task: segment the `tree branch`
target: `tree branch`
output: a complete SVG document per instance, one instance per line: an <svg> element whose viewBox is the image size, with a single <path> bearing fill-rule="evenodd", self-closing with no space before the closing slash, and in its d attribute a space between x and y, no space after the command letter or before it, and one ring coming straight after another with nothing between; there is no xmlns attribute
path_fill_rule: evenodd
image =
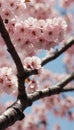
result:
<svg viewBox="0 0 74 130"><path fill-rule="evenodd" d="M56 59L58 57L64 52L68 49L73 45L74 45L74 37L70 37L72 38L68 39L67 43L61 48L57 51L56 51L52 54L49 56L44 58L42 61L41 65L43 66L49 62Z"/></svg>
<svg viewBox="0 0 74 130"><path fill-rule="evenodd" d="M63 87L62 92L67 92L74 91L74 88L64 88Z"/></svg>
<svg viewBox="0 0 74 130"><path fill-rule="evenodd" d="M58 93L71 90L74 90L74 88L70 89L69 87L68 89L64 88L67 84L73 80L74 80L74 73L73 73L67 77L59 83L58 83L55 85L50 87L36 92L30 95L29 97L32 101L33 102L42 98L56 94L60 94Z"/></svg>
<svg viewBox="0 0 74 130"><path fill-rule="evenodd" d="M51 62L51 61L56 59L57 58L62 54L73 45L74 45L74 37L72 37L68 39L66 44L61 48L57 51L54 52L54 53L47 57L43 58L42 63L41 61L41 66L43 66L49 62ZM34 74L37 74L37 70L29 70L26 76L28 76L26 77L30 76Z"/></svg>
<svg viewBox="0 0 74 130"><path fill-rule="evenodd" d="M25 70L24 69L23 65L19 56L17 53L17 51L16 51L14 46L7 31L4 25L2 18L0 16L0 29L1 35L4 40L7 47L7 49L11 56L12 57L17 69L18 85L18 98L25 96L23 97L27 98L27 96L25 90L24 84L24 80L28 72Z"/></svg>
<svg viewBox="0 0 74 130"><path fill-rule="evenodd" d="M2 18L0 16L0 29L1 35L4 40L7 47L8 52L9 52L13 59L15 64L16 64L16 66L18 73L19 77L20 75L21 77L24 72L24 69L21 61L20 58L17 53L12 43L9 35L4 25Z"/></svg>
<svg viewBox="0 0 74 130"><path fill-rule="evenodd" d="M15 123L17 120L22 120L23 119L25 115L24 116L23 110L27 107L28 103L27 105L28 102L23 100L17 100L16 102L9 107L7 109L1 116L0 114L0 130L4 130Z"/></svg>
<svg viewBox="0 0 74 130"><path fill-rule="evenodd" d="M74 72L70 75L69 75L64 79L66 80L62 80L61 83L58 83L57 86L59 86L61 89L72 80L74 80Z"/></svg>

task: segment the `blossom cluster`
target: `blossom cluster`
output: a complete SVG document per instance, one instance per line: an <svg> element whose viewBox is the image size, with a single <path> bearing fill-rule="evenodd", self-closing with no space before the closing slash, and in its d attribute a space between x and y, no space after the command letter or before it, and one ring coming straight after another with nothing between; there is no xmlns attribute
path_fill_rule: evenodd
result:
<svg viewBox="0 0 74 130"><path fill-rule="evenodd" d="M65 35L67 26L65 20L59 17L55 17L50 19L43 20L43 19L38 20L37 18L30 17L26 19L25 19L26 17L24 12L26 11L27 7L25 7L25 5L24 1L20 0L17 0L16 2L13 0L7 0L7 2L2 1L0 0L0 13L3 19L7 29L10 35L11 39L20 55L23 55L21 57L31 56L37 53L39 49L44 49L48 50L52 47L56 46L57 44L63 40ZM22 53L20 54L21 50L22 48Z"/></svg>
<svg viewBox="0 0 74 130"><path fill-rule="evenodd" d="M41 62L40 58L39 58L35 56L31 57L29 57L25 58L24 63L24 68L29 70L29 69L33 70L35 69L39 72L37 73L41 73L42 69L41 66ZM26 90L28 93L32 93L36 91L37 90L38 90L39 85L38 80L37 82L34 78L33 80L33 76L32 79L27 79L26 81L27 85Z"/></svg>
<svg viewBox="0 0 74 130"><path fill-rule="evenodd" d="M17 22L16 21L15 26L13 29L11 25L12 24L14 23L9 23L8 26L9 32L11 36L13 42L15 46L19 53L21 52L21 50L22 48L22 53L21 53L22 57L25 56L23 57L27 56L31 56L37 53L39 49L44 49L49 50L50 48L55 46L64 39L66 31L67 26L65 21L62 18L58 17L60 18L47 19L46 21L42 20L38 20L31 17L32 18L29 18L23 22ZM55 32L56 30L56 34Z"/></svg>
<svg viewBox="0 0 74 130"><path fill-rule="evenodd" d="M17 85L17 79L15 75L13 73L12 69L7 67L1 67L0 70L0 94L4 93L4 92L8 94L14 93L15 89L16 91Z"/></svg>
<svg viewBox="0 0 74 130"><path fill-rule="evenodd" d="M53 5L55 5L51 3L54 3L50 1L50 5L48 2L49 1L38 1L36 2L35 0L31 2L32 3L27 4L27 9L26 7L25 14L26 18L30 16L31 17L33 17L39 19L43 19L52 18L56 16L57 14L57 12L54 8L53 10ZM51 9L51 7L52 7L52 8Z"/></svg>
<svg viewBox="0 0 74 130"><path fill-rule="evenodd" d="M31 56L33 57L29 57L25 58L24 63L24 68L29 69L33 69L31 70L37 69L37 70L41 69L41 62L40 58L39 58L35 56Z"/></svg>

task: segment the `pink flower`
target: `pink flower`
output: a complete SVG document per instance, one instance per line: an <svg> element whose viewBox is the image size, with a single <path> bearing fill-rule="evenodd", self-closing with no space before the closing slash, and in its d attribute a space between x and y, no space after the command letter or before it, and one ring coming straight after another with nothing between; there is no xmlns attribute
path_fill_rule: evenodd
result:
<svg viewBox="0 0 74 130"><path fill-rule="evenodd" d="M38 71L41 67L41 62L40 58L39 58L35 56L31 57L29 57L25 58L24 63L24 68L34 69L38 69Z"/></svg>
<svg viewBox="0 0 74 130"><path fill-rule="evenodd" d="M26 88L26 89L28 93L32 93L36 91L37 89L38 91L38 82L34 80L31 80Z"/></svg>
<svg viewBox="0 0 74 130"><path fill-rule="evenodd" d="M15 75L13 73L11 68L7 67L3 67L1 68L0 69L0 87L2 88L2 92L4 92L8 94L14 93L13 92L13 90L14 92L17 86L17 79Z"/></svg>

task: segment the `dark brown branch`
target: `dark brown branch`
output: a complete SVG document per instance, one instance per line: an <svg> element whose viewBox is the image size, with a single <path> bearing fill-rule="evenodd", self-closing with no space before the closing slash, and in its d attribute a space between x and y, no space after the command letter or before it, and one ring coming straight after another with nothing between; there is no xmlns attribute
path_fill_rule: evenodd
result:
<svg viewBox="0 0 74 130"><path fill-rule="evenodd" d="M41 65L43 66L49 62L56 59L58 57L68 49L73 45L74 45L74 38L73 37L69 39L68 39L67 43L61 48L60 49L56 51L52 54L49 56L44 58L42 61Z"/></svg>
<svg viewBox="0 0 74 130"><path fill-rule="evenodd" d="M29 97L32 101L33 102L42 98L56 94L59 94L60 92L69 91L69 89L65 89L64 87L70 82L73 80L74 80L74 73L73 73L67 77L62 81L61 82L56 84L57 85L52 86L49 88L44 89L40 91L38 91L29 96ZM72 90L74 90L73 88Z"/></svg>
<svg viewBox="0 0 74 130"><path fill-rule="evenodd" d="M23 98L23 96L27 97L26 94L24 84L24 80L28 72L26 74L26 70L24 70L24 68L20 58L18 54L17 55L17 51L16 51L14 46L7 31L4 25L2 18L0 16L0 31L1 35L4 40L7 47L7 49L11 56L12 57L17 69L18 85L18 97L21 97L21 94Z"/></svg>
<svg viewBox="0 0 74 130"><path fill-rule="evenodd" d="M7 47L8 52L9 52L13 59L16 65L19 77L20 75L21 77L24 72L24 69L21 61L20 58L17 53L12 43L9 35L4 25L2 18L0 16L0 31L1 35L3 38Z"/></svg>
<svg viewBox="0 0 74 130"><path fill-rule="evenodd" d="M64 88L63 87L62 92L69 92L74 91L74 88Z"/></svg>
<svg viewBox="0 0 74 130"><path fill-rule="evenodd" d="M1 116L0 114L0 130L4 130L15 123L17 120L22 120L23 119L25 115L24 116L23 110L30 104L26 104L29 102L22 100L17 100L13 105L8 108L7 109Z"/></svg>

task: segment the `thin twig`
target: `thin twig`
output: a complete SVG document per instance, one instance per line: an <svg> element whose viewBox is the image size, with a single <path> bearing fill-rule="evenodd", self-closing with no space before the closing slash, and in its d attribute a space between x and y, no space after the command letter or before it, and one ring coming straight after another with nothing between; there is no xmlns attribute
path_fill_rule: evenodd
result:
<svg viewBox="0 0 74 130"><path fill-rule="evenodd" d="M56 51L49 56L44 58L43 59L41 65L43 66L49 62L56 59L58 57L68 49L73 45L74 45L74 38L73 37L69 39L68 39L65 45L61 48Z"/></svg>
<svg viewBox="0 0 74 130"><path fill-rule="evenodd" d="M56 85L59 86L61 88L62 88L68 83L72 80L74 80L74 72L70 75L66 76L65 80L62 80L60 84L60 82Z"/></svg>
<svg viewBox="0 0 74 130"><path fill-rule="evenodd" d="M67 77L62 81L59 83L58 83L55 85L42 90L35 92L28 97L33 101L31 102L33 102L42 98L56 94L59 94L61 92L68 91L71 89L66 89L64 88L67 84L73 80L74 80L74 73L73 73ZM73 88L72 90L74 90Z"/></svg>

